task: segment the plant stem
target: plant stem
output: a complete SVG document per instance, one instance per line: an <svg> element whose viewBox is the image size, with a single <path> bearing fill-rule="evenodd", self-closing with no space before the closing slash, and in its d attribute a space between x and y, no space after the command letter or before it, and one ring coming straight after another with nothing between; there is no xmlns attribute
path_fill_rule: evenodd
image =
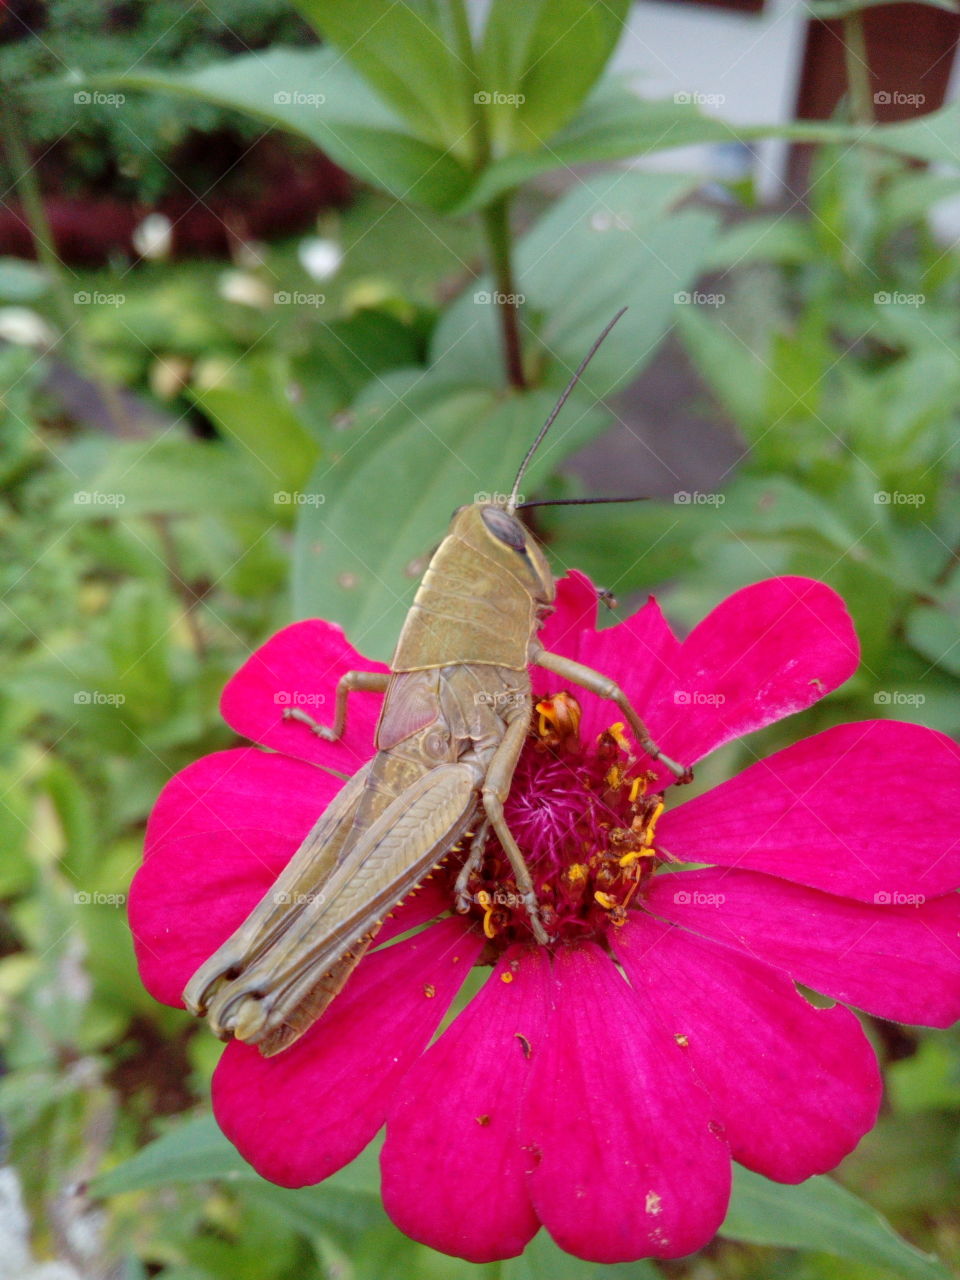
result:
<svg viewBox="0 0 960 1280"><path fill-rule="evenodd" d="M517 295L514 281L508 199L503 195L484 210L484 221L489 255L493 271L496 292L495 301L499 323L506 375L509 385L518 389L526 389L526 380L524 375L518 318L519 308L515 300Z"/></svg>
<svg viewBox="0 0 960 1280"><path fill-rule="evenodd" d="M875 119L869 61L861 10L847 13L843 18L843 41L845 68L853 121L868 126L874 123Z"/></svg>

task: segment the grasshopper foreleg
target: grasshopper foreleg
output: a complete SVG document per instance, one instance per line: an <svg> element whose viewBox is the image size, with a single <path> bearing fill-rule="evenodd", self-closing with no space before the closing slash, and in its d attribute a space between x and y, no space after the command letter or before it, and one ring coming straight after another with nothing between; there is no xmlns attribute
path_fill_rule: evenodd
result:
<svg viewBox="0 0 960 1280"><path fill-rule="evenodd" d="M297 721L306 725L318 736L328 741L334 741L342 737L346 726L347 704L349 693L355 691L365 691L385 693L391 678L391 673L386 673L352 670L347 672L339 679L336 690L334 726L322 724L300 708L294 707L285 708L283 714L284 719Z"/></svg>
<svg viewBox="0 0 960 1280"><path fill-rule="evenodd" d="M529 869L505 819L503 805L509 793L514 774L528 731L528 723L526 715L515 719L510 723L489 765L482 791L482 803L488 820L510 862L534 935L539 943L546 944L551 940L542 923L539 906Z"/></svg>
<svg viewBox="0 0 960 1280"><path fill-rule="evenodd" d="M631 704L625 692L614 680L591 668L560 655L544 650L538 650L532 656L532 661L543 668L572 681L590 692L614 702L623 714L642 749L655 760L659 761L674 774L680 783L687 783L693 779L692 769L676 762L664 754L650 736L642 720Z"/></svg>

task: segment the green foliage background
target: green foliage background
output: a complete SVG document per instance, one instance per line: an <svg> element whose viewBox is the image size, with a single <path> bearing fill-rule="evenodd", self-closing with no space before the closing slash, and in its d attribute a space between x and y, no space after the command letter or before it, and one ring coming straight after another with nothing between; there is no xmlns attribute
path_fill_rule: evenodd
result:
<svg viewBox="0 0 960 1280"><path fill-rule="evenodd" d="M736 133L819 140L807 214L763 211L749 183L729 184L722 203L703 198L701 177L615 165L668 144L729 140L731 128L683 103L646 101L605 71L628 7L557 0L494 0L484 32L470 32L460 3L304 0L299 9L325 42L210 59L104 53L58 79L37 50L0 63L25 125L8 115L8 159L28 211L35 191L17 148L67 126L77 85L127 93L145 153L157 154L149 123L178 101L180 127L245 113L249 130L283 130L322 147L361 182L354 207L321 228L344 252L340 271L320 284L303 269L296 242L241 247L229 280L223 263L143 263L79 274L52 259L39 221L42 266L0 261L0 304L30 308L52 328L49 344L0 346L3 683L0 692L0 1009L7 1067L0 1098L36 1259L59 1257L85 1277L185 1280L416 1276L593 1277L945 1277L960 1261L960 1045L955 1031L921 1032L870 1024L889 1086L882 1122L833 1178L785 1188L742 1174L721 1239L687 1263L596 1268L565 1257L542 1238L514 1262L478 1269L404 1241L382 1215L373 1150L320 1188L288 1193L259 1180L215 1131L206 1099L219 1046L183 1014L156 1006L139 985L122 907L151 803L173 771L232 740L216 712L221 685L252 648L295 615L335 618L370 656L387 657L421 568L455 504L506 486L530 435L605 321L629 305L527 478L539 492L573 492L561 464L617 421L611 405L670 334L700 376L699 407L733 425L743 458L708 500L554 513L538 523L558 570L576 564L623 597L657 588L677 625L688 626L731 590L776 572L825 579L847 599L864 647L861 671L825 703L748 744L761 754L833 722L891 714L955 734L960 724L960 512L956 499L960 255L932 236L929 209L957 190L956 107L883 129L863 118ZM749 749L733 746L701 771L705 785L745 764ZM65 368L89 379L86 409L62 395ZM565 178L560 196L526 184L553 170ZM497 292L525 297L519 312L479 300ZM699 285L719 306L676 301ZM523 103L476 103L490 87Z"/></svg>

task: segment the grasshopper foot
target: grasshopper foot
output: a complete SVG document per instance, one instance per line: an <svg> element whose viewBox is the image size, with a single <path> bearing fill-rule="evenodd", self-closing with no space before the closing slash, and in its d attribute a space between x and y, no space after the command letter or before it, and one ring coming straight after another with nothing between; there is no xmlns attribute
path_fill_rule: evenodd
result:
<svg viewBox="0 0 960 1280"><path fill-rule="evenodd" d="M304 724L317 736L326 741L337 741L337 736L332 727L322 724L301 709L288 707L283 709L283 719Z"/></svg>

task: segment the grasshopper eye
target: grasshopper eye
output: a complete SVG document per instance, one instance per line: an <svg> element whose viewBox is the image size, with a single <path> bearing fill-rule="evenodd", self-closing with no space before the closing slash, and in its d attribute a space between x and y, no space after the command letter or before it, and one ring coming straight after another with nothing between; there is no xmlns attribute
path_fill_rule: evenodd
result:
<svg viewBox="0 0 960 1280"><path fill-rule="evenodd" d="M526 553L526 539L523 527L520 522L498 507L487 507L482 510L482 518L487 528L497 539L521 553Z"/></svg>

